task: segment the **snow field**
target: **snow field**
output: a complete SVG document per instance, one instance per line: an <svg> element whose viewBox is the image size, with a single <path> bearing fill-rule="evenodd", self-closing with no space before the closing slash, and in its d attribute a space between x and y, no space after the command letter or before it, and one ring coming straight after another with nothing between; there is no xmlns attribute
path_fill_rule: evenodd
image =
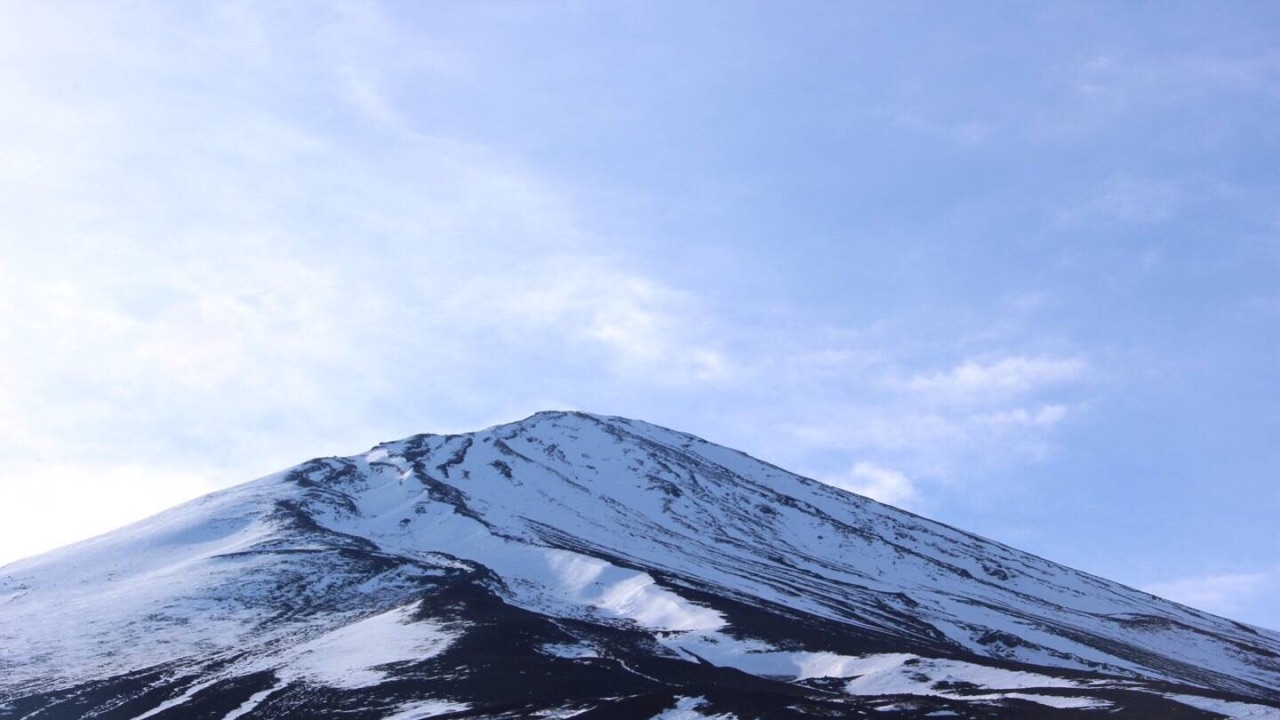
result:
<svg viewBox="0 0 1280 720"><path fill-rule="evenodd" d="M729 714L706 715L696 710L707 703L704 697L681 697L674 708L667 710L655 716L650 720L736 720L736 716Z"/></svg>
<svg viewBox="0 0 1280 720"><path fill-rule="evenodd" d="M377 667L394 663L425 660L443 653L460 633L460 629L448 630L435 623L412 620L416 604L402 607L352 623L297 645L265 661L284 682L302 681L349 689L373 686L382 681L386 676Z"/></svg>

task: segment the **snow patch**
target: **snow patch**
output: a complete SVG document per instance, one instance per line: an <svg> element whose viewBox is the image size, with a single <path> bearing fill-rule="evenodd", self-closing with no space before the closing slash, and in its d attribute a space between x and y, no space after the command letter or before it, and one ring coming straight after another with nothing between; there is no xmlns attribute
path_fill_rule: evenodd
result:
<svg viewBox="0 0 1280 720"><path fill-rule="evenodd" d="M544 720L563 720L581 715L591 710L595 709L595 706L575 706L541 711L532 717Z"/></svg>
<svg viewBox="0 0 1280 720"><path fill-rule="evenodd" d="M285 652L277 672L285 681L302 680L339 688L352 689L372 686L382 681L385 676L377 667L394 663L428 659L445 651L457 636L456 632L447 631L439 624L412 620L415 604L402 607L355 622L293 647Z"/></svg>
<svg viewBox="0 0 1280 720"><path fill-rule="evenodd" d="M589 605L616 617L631 619L650 629L673 631L687 631L720 628L727 623L717 611L693 603L657 585L653 578L646 573L623 569L608 562L569 551L548 549L543 552L555 587L577 602Z"/></svg>
<svg viewBox="0 0 1280 720"><path fill-rule="evenodd" d="M1164 694L1166 698L1197 709L1220 714L1232 720L1280 720L1280 709L1255 704L1222 700L1195 696L1175 694Z"/></svg>
<svg viewBox="0 0 1280 720"><path fill-rule="evenodd" d="M429 700L410 703L399 707L396 712L390 715L384 716L383 720L421 720L451 713L460 712L470 709L470 705L439 700Z"/></svg>
<svg viewBox="0 0 1280 720"><path fill-rule="evenodd" d="M1003 693L999 694L971 696L966 697L971 700L987 700L1018 699L1060 709L1099 709L1111 707L1111 703L1098 699L1082 697L1059 696L1024 693Z"/></svg>
<svg viewBox="0 0 1280 720"><path fill-rule="evenodd" d="M707 703L705 697L680 697L677 702L676 707L665 711L655 716L650 720L736 720L736 716L729 714L706 715L696 710Z"/></svg>
<svg viewBox="0 0 1280 720"><path fill-rule="evenodd" d="M910 660L920 660L917 656L899 653L875 655L863 657L850 657L827 652L821 653L798 653L793 655L800 670L797 680L832 677L843 678L869 675L894 670Z"/></svg>
<svg viewBox="0 0 1280 720"><path fill-rule="evenodd" d="M258 706L262 701L282 687L283 683L278 683L269 688L254 694L238 707L230 713L224 716L223 720L234 720L250 712Z"/></svg>
<svg viewBox="0 0 1280 720"><path fill-rule="evenodd" d="M846 692L855 695L879 695L908 694L957 696L947 690L958 686L973 689L1011 690L1033 688L1072 688L1083 687L1079 682L1034 673L1008 670L952 660L916 658L899 654L872 656L848 663L844 667L854 674L845 687Z"/></svg>
<svg viewBox="0 0 1280 720"><path fill-rule="evenodd" d="M548 644L543 646L539 649L544 653L556 657L568 659L597 658L601 656L595 648L585 645L563 644Z"/></svg>
<svg viewBox="0 0 1280 720"><path fill-rule="evenodd" d="M668 636L659 640L667 647L693 661L702 660L757 675L798 681L817 678L852 678L846 685L846 692L855 695L882 695L909 694L960 697L947 690L961 687L971 690L1015 690L1031 688L1074 688L1083 686L1076 681L1032 673L1008 670L954 660L931 659L904 653L890 653L855 657L826 652L783 652L761 641L735 639L721 632L701 631Z"/></svg>
<svg viewBox="0 0 1280 720"><path fill-rule="evenodd" d="M217 682L217 678L194 684L179 696L163 702L156 707L134 718L134 720L144 720L172 708L183 704L192 698L195 694Z"/></svg>

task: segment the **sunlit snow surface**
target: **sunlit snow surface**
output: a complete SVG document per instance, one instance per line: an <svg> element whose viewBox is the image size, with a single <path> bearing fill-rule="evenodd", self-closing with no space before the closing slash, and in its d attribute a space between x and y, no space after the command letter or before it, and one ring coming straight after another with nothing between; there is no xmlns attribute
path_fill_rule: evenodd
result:
<svg viewBox="0 0 1280 720"><path fill-rule="evenodd" d="M377 667L394 663L434 657L445 650L459 631L448 632L428 622L415 622L411 620L412 606L406 606L343 626L325 634L292 647L275 657L268 657L264 669L278 669L276 674L287 680L299 679L335 687L354 688L376 685L386 676Z"/></svg>
<svg viewBox="0 0 1280 720"><path fill-rule="evenodd" d="M516 423L462 436L415 436L354 457L318 460L184 505L126 529L0 569L0 699L167 664L195 666L221 656L216 679L268 672L276 681L246 696L225 720L252 714L284 688L298 683L349 690L377 686L397 664L443 656L469 628L420 615L419 601L437 581L465 574L481 577L510 605L555 619L645 630L669 656L797 683L833 677L850 696L907 695L1024 700L1052 707L1105 709L1107 703L1053 689L1084 689L1085 681L955 659L956 655L1176 683L1261 697L1265 688L1280 694L1280 635L1207 615L803 478L694 437L632 420L546 412ZM753 639L713 597L888 639L909 652L836 652ZM544 656L568 662L609 662L609 652L588 642L556 641L538 646ZM400 704L388 717L407 720L466 706L443 696ZM1178 702L1235 717L1249 705L1167 693ZM658 718L701 718L699 698L684 698ZM190 701L203 687L198 682L151 708L157 713Z"/></svg>
<svg viewBox="0 0 1280 720"><path fill-rule="evenodd" d="M706 704L706 699L699 697L681 697L674 708L663 712L653 717L653 720L734 720L735 716L728 714L706 715L697 710Z"/></svg>
<svg viewBox="0 0 1280 720"><path fill-rule="evenodd" d="M1221 715L1232 720L1275 720L1280 717L1280 712L1275 708L1249 703L1230 701L1180 694L1168 694L1168 698L1192 707Z"/></svg>
<svg viewBox="0 0 1280 720"><path fill-rule="evenodd" d="M468 706L463 704L434 700L428 700L406 704L390 715L385 716L382 720L423 720L466 710Z"/></svg>

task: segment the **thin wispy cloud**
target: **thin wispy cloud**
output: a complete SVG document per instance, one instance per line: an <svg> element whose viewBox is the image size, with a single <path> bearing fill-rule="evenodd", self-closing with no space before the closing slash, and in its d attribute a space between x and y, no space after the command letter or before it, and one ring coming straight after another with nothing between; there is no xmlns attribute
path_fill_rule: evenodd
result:
<svg viewBox="0 0 1280 720"><path fill-rule="evenodd" d="M983 405L1038 391L1046 387L1079 380L1086 373L1087 365L1079 359L1012 356L988 361L970 360L943 372L915 375L897 383L909 391L918 393L927 399Z"/></svg>
<svg viewBox="0 0 1280 720"><path fill-rule="evenodd" d="M1152 523L1190 506L1254 529L1235 548L1260 546L1265 503L1197 502L1197 488L1219 457L1254 458L1233 469L1241 497L1257 498L1268 470L1267 363L1276 320L1274 140L1258 119L1274 115L1276 56L1247 12L1216 13L1213 23L1184 23L1187 8L1154 14L1133 36L1130 9L1029 8L1010 14L937 9L937 27L891 4L849 12L821 5L741 14L729 4L687 8L562 6L232 2L189 5L5 4L0 16L0 414L0 545L12 557L39 549L23 509L61 499L59 526L85 527L108 506L121 519L314 456L358 451L373 443L423 431L464 431L554 406L630 415L688 430L798 471L994 535L1039 522L1044 554L1076 548L1065 520L1042 509L1083 495L1152 505ZM1194 47L1158 40L1171 25L1199 34ZM1142 480L1170 477L1152 494Z"/></svg>
<svg viewBox="0 0 1280 720"><path fill-rule="evenodd" d="M919 494L910 478L901 472L864 461L855 464L846 475L823 479L829 484L903 509L912 509L919 500Z"/></svg>
<svg viewBox="0 0 1280 720"><path fill-rule="evenodd" d="M1172 580L1145 585L1140 589L1159 596L1228 617L1234 617L1263 605L1280 584L1280 571L1271 568L1263 571L1183 577Z"/></svg>
<svg viewBox="0 0 1280 720"><path fill-rule="evenodd" d="M1103 222L1139 225L1152 225L1168 221L1174 217L1186 200L1187 192L1175 182L1164 179L1119 176L1108 179L1094 197L1062 213L1062 221L1069 226L1089 222Z"/></svg>

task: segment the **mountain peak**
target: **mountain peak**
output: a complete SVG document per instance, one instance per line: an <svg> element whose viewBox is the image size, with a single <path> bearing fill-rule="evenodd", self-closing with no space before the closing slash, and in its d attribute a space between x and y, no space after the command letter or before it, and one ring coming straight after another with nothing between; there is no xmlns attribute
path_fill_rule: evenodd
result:
<svg viewBox="0 0 1280 720"><path fill-rule="evenodd" d="M1261 709L1280 692L1280 636L1202 613L792 474L739 452L639 420L567 411L548 411L469 434L412 436L352 457L319 459L202 499L38 562L5 568L0 585L0 705L56 714L88 697L114 697L141 717L223 706L246 717L286 717L296 708L361 717L430 717L427 704L454 717L568 716L568 711L647 719L689 705L725 716L754 717L731 699L744 691L771 717L942 712L1024 718L1028 707L1114 712L1119 718L1229 702ZM546 678L547 687L520 688L493 681L524 672ZM72 610L51 619L49 606Z"/></svg>
<svg viewBox="0 0 1280 720"><path fill-rule="evenodd" d="M552 432L573 428L591 427L612 428L623 432L642 433L656 432L674 435L686 435L673 430L637 419L573 410L542 410L534 413L520 420L491 427L487 431L493 431L505 428L516 428L528 432ZM697 439L692 436L687 437Z"/></svg>

